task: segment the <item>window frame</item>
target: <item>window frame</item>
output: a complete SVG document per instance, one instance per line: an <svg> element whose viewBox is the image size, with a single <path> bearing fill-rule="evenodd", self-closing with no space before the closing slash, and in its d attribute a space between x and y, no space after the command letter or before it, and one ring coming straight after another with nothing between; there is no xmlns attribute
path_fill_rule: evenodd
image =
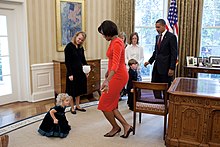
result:
<svg viewBox="0 0 220 147"><path fill-rule="evenodd" d="M150 50L150 48L153 48L153 50L150 54L150 51L149 54L144 53L145 58L144 56L144 62L148 61L151 56L152 55L154 50L155 42L156 37L154 37L154 41L152 43L144 45L144 46L143 45L141 40L143 40L142 36L140 34L139 37L139 45L143 47L144 48L144 52L145 52L146 49L144 47L145 46L149 46L149 49L147 50ZM163 6L162 17L165 21L167 19L168 11L168 0L162 0ZM153 26L146 26L136 25L136 17L134 17L134 30L136 33L137 29L145 29L154 30L156 32L155 26L151 25ZM149 71L148 76L143 76L142 74L142 80L145 81L151 81L152 70L153 68L153 63L152 65L148 65ZM135 11L136 9L136 2L137 0L135 2ZM154 0L151 0L151 2L154 2ZM143 68L146 68L144 67L143 66L142 64L142 67ZM158 19L160 19L159 17ZM150 34L149 36L151 36Z"/></svg>
<svg viewBox="0 0 220 147"><path fill-rule="evenodd" d="M218 8L217 10L215 6L213 8L214 9L209 9L212 7L208 7L206 11L206 6L210 6L209 2L208 1L205 1L203 6L202 22L201 31L201 36L200 51L199 56L204 57L216 56L216 49L215 51L212 55L213 46L215 48L220 48L220 44L218 46L217 42L216 44L212 44L211 42L211 45L205 44L209 41L204 41L206 40L202 37L204 36L206 36L202 34L206 32L203 32L204 29L209 30L214 29L218 29L220 33L220 22L218 26L214 26L216 25L216 21L215 18L217 19L217 17L212 17L214 18L213 24L208 26L207 23L208 22L204 19L206 18L204 14L206 14L207 11L211 12L219 10ZM220 77L220 75L215 74L211 74L199 73L198 76L198 78L206 78L211 79L209 78L215 79ZM220 56L220 49L219 50L219 54L217 56ZM220 8L220 2L218 2L219 6ZM216 5L215 1L214 0L214 5L215 5ZM213 34L210 36L214 36L214 33ZM206 4L205 4L206 2L208 3ZM211 41L214 42L214 40ZM212 49L211 50L211 51L208 50ZM215 32L217 31L213 31ZM209 53L210 51L210 55Z"/></svg>

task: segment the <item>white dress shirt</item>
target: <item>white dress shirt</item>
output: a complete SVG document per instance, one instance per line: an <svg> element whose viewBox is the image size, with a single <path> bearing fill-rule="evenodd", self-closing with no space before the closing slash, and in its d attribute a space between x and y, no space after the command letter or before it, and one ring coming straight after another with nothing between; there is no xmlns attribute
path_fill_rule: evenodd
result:
<svg viewBox="0 0 220 147"><path fill-rule="evenodd" d="M139 64L143 64L142 63L144 60L144 55L143 48L141 46L137 45L131 45L133 44L129 45L128 45L125 50L125 61L126 65L128 65L128 61L131 59L135 59Z"/></svg>

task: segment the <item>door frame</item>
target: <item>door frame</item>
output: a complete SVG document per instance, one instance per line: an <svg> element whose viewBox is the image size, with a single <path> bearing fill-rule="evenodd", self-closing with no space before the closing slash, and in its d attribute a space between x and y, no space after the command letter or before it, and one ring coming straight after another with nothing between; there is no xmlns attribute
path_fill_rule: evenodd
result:
<svg viewBox="0 0 220 147"><path fill-rule="evenodd" d="M29 57L28 42L28 38L27 17L27 13L26 0L19 1L17 0L8 0L0 2L0 5L1 3L0 9L7 9L15 11L13 12L16 24L15 22L14 29L14 35L15 41L14 39L15 44L14 45L16 52L14 52L16 57L15 62L17 62L18 67L14 70L17 74L17 77L18 81L16 87L17 94L17 98L15 98L11 101L10 102L22 101L31 101L31 94L30 73L30 66ZM3 104L10 103L6 101L2 102L0 104Z"/></svg>

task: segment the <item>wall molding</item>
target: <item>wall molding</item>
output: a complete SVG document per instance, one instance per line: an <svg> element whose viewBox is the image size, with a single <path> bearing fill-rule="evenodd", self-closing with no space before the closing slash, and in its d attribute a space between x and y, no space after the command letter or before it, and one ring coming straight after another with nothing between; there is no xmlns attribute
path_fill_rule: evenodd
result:
<svg viewBox="0 0 220 147"><path fill-rule="evenodd" d="M33 87L32 97L31 101L34 102L40 101L48 99L54 98L54 74L53 63L44 63L40 64L33 64L31 65L32 81L32 89Z"/></svg>

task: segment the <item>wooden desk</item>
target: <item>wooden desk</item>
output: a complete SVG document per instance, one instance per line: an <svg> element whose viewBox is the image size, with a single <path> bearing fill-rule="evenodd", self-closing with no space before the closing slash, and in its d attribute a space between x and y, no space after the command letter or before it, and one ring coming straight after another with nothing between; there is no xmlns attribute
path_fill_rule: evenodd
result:
<svg viewBox="0 0 220 147"><path fill-rule="evenodd" d="M207 147L215 147L220 146L220 85L219 81L191 78L176 78L171 86L168 91L169 95L169 112L168 129L166 139L166 145L169 147L194 147L198 146Z"/></svg>
<svg viewBox="0 0 220 147"><path fill-rule="evenodd" d="M204 67L190 66L184 66L185 70L185 75L189 77L197 77L197 73L201 73L216 74L220 74L220 68L214 67Z"/></svg>

